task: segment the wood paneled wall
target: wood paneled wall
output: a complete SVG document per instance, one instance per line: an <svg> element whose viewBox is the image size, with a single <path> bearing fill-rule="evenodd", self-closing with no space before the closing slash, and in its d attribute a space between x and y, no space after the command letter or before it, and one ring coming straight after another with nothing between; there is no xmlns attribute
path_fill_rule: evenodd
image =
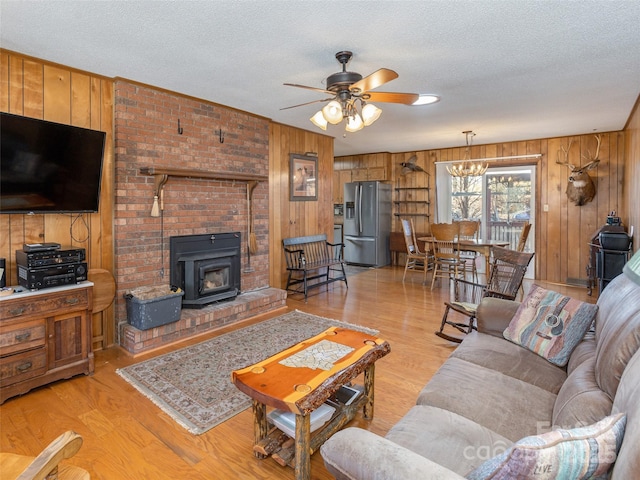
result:
<svg viewBox="0 0 640 480"><path fill-rule="evenodd" d="M17 285L15 250L21 249L24 243L55 242L68 246L86 248L88 268L102 268L113 272L113 216L114 194L113 131L113 80L29 57L0 49L0 111L107 132L99 212L95 214L0 215L0 256L7 259L7 284ZM114 343L114 314L112 306L100 314L95 314L93 320L94 349L98 349Z"/></svg>
<svg viewBox="0 0 640 480"><path fill-rule="evenodd" d="M594 232L605 223L608 212L615 210L627 226L633 220L630 216L632 198L627 202L623 187L625 183L625 170L630 168L625 162L625 132L603 133L597 170L592 170L591 175L597 185L597 194L592 202L580 207L569 202L565 193L569 171L567 167L556 164L557 152L573 140L569 161L578 165L585 160L581 157L595 150L596 140L592 134L575 136L473 146L471 152L471 158L487 158L542 153L542 158L537 161L537 189L535 249L536 278L554 283L583 283L587 280L586 269L589 258L589 242ZM394 185L417 187L429 185L431 222L436 207L435 162L464 159L466 147L453 148L392 154L392 172L391 181ZM418 173L402 176L400 164L416 154L418 164L431 174ZM429 218L414 217L416 231L429 232ZM336 158L336 162L355 162L353 156ZM399 221L394 217L392 227L393 231L400 231ZM638 191L638 180L634 185L629 183L629 190ZM550 207L545 213L542 208L545 204ZM501 166L508 166L509 162L500 162Z"/></svg>
<svg viewBox="0 0 640 480"><path fill-rule="evenodd" d="M625 129L626 147L626 155L627 159L625 163L623 189L626 206L624 210L628 211L628 225L634 226L634 236L633 243L634 251L640 250L640 97L639 97Z"/></svg>
<svg viewBox="0 0 640 480"><path fill-rule="evenodd" d="M270 236L269 243L270 287L285 288L287 275L282 245L282 238L311 235L325 233L328 239L333 239L333 215L332 192L333 170L333 138L328 136L272 122L270 127L269 142L269 225ZM289 178L290 153L304 154L311 152L318 154L318 199L314 201L290 201Z"/></svg>

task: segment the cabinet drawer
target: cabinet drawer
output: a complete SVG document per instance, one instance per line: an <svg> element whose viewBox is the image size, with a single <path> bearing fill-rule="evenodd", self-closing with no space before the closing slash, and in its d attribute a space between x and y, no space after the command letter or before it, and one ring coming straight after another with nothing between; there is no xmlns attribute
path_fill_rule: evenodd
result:
<svg viewBox="0 0 640 480"><path fill-rule="evenodd" d="M0 386L5 386L46 373L46 349L42 347L37 349L5 357L0 359Z"/></svg>
<svg viewBox="0 0 640 480"><path fill-rule="evenodd" d="M0 356L4 356L18 352L42 346L45 344L46 328L44 319L33 319L35 320L26 321L8 326L0 324Z"/></svg>
<svg viewBox="0 0 640 480"><path fill-rule="evenodd" d="M87 309L89 301L87 288L71 290L67 292L41 295L35 296L31 298L18 299L0 302L0 318L7 320L13 318L17 318L28 315L41 314L46 316L50 316L62 311L69 311L76 308L81 309Z"/></svg>

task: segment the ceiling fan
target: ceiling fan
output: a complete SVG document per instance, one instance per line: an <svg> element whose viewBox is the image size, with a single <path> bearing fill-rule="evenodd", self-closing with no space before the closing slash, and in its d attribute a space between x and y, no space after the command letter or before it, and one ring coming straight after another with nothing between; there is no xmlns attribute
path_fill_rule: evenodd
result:
<svg viewBox="0 0 640 480"><path fill-rule="evenodd" d="M356 131L371 124L378 119L382 111L368 101L388 103L396 103L410 105L420 98L418 94L410 93L382 92L372 92L371 90L397 78L398 74L394 71L386 68L382 68L365 77L355 72L350 72L345 69L353 54L349 51L342 51L335 54L336 59L342 66L342 71L330 75L326 80L326 89L288 83L283 85L307 89L330 95L330 97L283 108L281 110L299 107L315 103L328 101L330 102L312 117L311 121L319 127L326 131L327 123L337 124L347 118L347 131ZM360 103L360 113L356 107L356 102Z"/></svg>

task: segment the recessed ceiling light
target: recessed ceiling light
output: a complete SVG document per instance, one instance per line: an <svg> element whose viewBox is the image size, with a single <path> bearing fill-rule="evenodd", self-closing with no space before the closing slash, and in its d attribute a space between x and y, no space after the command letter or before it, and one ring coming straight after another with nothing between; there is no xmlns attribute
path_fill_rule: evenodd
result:
<svg viewBox="0 0 640 480"><path fill-rule="evenodd" d="M430 94L420 94L418 100L417 100L411 105L415 106L426 105L438 102L440 99L440 97L436 95Z"/></svg>

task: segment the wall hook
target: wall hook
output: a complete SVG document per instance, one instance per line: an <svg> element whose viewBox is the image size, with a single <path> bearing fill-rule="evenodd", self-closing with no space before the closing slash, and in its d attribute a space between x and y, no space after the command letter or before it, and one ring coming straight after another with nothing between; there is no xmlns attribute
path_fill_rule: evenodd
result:
<svg viewBox="0 0 640 480"><path fill-rule="evenodd" d="M220 130L216 130L216 134L217 133L219 137L219 141L220 143L224 143L224 131L223 133L222 129L218 129Z"/></svg>
<svg viewBox="0 0 640 480"><path fill-rule="evenodd" d="M183 133L183 128L181 128L180 121L179 117L178 119L178 132L181 136Z"/></svg>

